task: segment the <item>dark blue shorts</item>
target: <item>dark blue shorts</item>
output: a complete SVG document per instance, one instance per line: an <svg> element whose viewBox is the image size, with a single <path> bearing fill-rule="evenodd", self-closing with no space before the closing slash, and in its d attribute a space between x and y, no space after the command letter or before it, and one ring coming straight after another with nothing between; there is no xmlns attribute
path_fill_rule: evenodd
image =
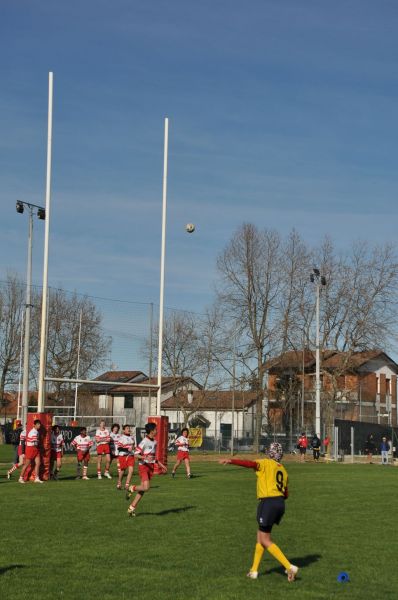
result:
<svg viewBox="0 0 398 600"><path fill-rule="evenodd" d="M274 497L260 499L257 510L257 520L260 531L270 533L274 524L280 525L279 524L285 512L285 499L282 496Z"/></svg>

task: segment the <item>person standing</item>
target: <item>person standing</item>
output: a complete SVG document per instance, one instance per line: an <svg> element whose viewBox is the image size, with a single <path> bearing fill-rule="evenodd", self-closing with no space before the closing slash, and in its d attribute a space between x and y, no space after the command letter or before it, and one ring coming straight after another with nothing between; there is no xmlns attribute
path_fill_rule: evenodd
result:
<svg viewBox="0 0 398 600"><path fill-rule="evenodd" d="M316 434L315 433L311 441L311 446L313 451L313 455L314 461L319 461L320 455L321 441L318 435Z"/></svg>
<svg viewBox="0 0 398 600"><path fill-rule="evenodd" d="M58 474L61 469L62 465L62 458L65 447L65 443L63 437L57 424L52 427L51 442L51 447L50 470L50 475L55 481L58 477Z"/></svg>
<svg viewBox="0 0 398 600"><path fill-rule="evenodd" d="M382 439L380 447L381 453L381 464L384 465L388 465L388 454L390 450L390 445L385 436L383 436Z"/></svg>
<svg viewBox="0 0 398 600"><path fill-rule="evenodd" d="M372 433L367 436L367 438L365 447L365 451L367 455L367 463L372 464L373 453L374 455L376 448L373 435Z"/></svg>
<svg viewBox="0 0 398 600"><path fill-rule="evenodd" d="M286 469L280 464L283 454L281 443L273 442L266 451L267 458L251 461L232 459L223 459L218 462L224 465L235 465L253 469L257 477L257 497L259 501L257 512L258 529L257 534L257 541L252 565L247 575L250 579L257 579L259 566L265 549L283 566L290 582L294 581L299 569L288 560L281 550L271 539L271 531L274 525L280 523L285 511L285 500L288 496L288 475Z"/></svg>
<svg viewBox="0 0 398 600"><path fill-rule="evenodd" d="M26 433L26 429L22 428L22 424L20 420L16 420L16 425L17 429L15 431L14 445L15 449L15 457L13 465L7 472L7 478L10 479L13 472L19 468L23 466L25 459L25 451Z"/></svg>
<svg viewBox="0 0 398 600"><path fill-rule="evenodd" d="M305 433L303 431L298 439L297 448L299 449L300 455L300 461L303 462L305 461L305 457L308 445L308 439Z"/></svg>
<svg viewBox="0 0 398 600"><path fill-rule="evenodd" d="M175 441L175 445L177 448L177 460L174 466L171 474L174 479L176 471L182 462L184 462L187 477L191 478L190 462L189 453L189 432L188 428L183 428L179 437Z"/></svg>
<svg viewBox="0 0 398 600"><path fill-rule="evenodd" d="M120 436L120 426L117 422L111 425L110 440L110 465L113 461L115 459L117 463L117 469L119 474L118 450L118 440Z"/></svg>
<svg viewBox="0 0 398 600"><path fill-rule="evenodd" d="M110 464L110 434L108 429L106 428L104 420L101 420L99 427L96 431L95 438L97 446L97 475L98 479L102 479L101 469L102 461L102 457L105 456L105 465L104 478L113 479L109 472Z"/></svg>
<svg viewBox="0 0 398 600"><path fill-rule="evenodd" d="M43 483L39 477L39 472L41 461L39 447L40 436L39 431L41 427L41 420L35 419L33 428L27 434L26 442L25 461L18 482L22 484L26 483L24 477L26 470L32 465L34 465L34 474L35 476L34 483Z"/></svg>

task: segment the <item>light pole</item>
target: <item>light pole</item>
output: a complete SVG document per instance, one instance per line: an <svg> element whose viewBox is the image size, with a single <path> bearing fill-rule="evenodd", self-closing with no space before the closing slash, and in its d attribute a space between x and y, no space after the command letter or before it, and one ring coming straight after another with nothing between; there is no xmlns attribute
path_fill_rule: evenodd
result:
<svg viewBox="0 0 398 600"><path fill-rule="evenodd" d="M315 267L310 275L310 282L315 283L316 289L316 405L315 428L315 434L321 436L321 421L320 400L321 392L320 369L320 296L320 287L326 285L326 278L320 274L320 270Z"/></svg>
<svg viewBox="0 0 398 600"><path fill-rule="evenodd" d="M23 214L26 206L29 212L28 235L27 275L26 280L26 294L25 317L25 331L24 348L23 371L23 387L21 413L21 418L23 425L25 425L27 416L28 404L29 382L30 356L30 324L31 310L32 306L31 301L32 269L32 256L33 234L33 217L34 209L37 209L37 215L40 220L45 220L45 209L37 205L18 200L16 203L16 210L19 214Z"/></svg>

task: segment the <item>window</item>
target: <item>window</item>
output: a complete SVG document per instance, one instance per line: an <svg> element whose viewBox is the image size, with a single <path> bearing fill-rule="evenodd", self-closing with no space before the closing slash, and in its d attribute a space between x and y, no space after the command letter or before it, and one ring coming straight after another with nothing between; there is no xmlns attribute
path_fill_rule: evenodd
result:
<svg viewBox="0 0 398 600"><path fill-rule="evenodd" d="M130 409L134 408L134 396L130 394L129 395L125 395L124 404L124 408L126 409Z"/></svg>
<svg viewBox="0 0 398 600"><path fill-rule="evenodd" d="M99 397L99 409L107 409L107 395L103 394L100 394Z"/></svg>

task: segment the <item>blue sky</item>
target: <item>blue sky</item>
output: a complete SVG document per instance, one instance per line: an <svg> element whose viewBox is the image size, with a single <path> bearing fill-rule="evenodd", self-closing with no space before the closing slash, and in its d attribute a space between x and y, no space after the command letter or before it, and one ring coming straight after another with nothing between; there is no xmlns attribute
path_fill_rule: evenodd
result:
<svg viewBox="0 0 398 600"><path fill-rule="evenodd" d="M397 208L398 71L398 5L397 1L348 0L333 2L301 0L206 1L179 0L139 2L134 0L96 1L3 0L0 7L0 202L1 206L0 279L9 269L25 274L27 217L16 214L14 204L17 198L43 205L45 181L48 70L54 70L53 167L50 284L95 295L144 302L158 302L164 117L170 120L166 305L200 312L212 301L216 258L240 224L246 220L287 233L294 226L311 245L328 233L342 248L358 237L377 242L395 239ZM43 223L35 222L34 280L41 283ZM194 222L198 230L191 236L184 232L186 222Z"/></svg>

